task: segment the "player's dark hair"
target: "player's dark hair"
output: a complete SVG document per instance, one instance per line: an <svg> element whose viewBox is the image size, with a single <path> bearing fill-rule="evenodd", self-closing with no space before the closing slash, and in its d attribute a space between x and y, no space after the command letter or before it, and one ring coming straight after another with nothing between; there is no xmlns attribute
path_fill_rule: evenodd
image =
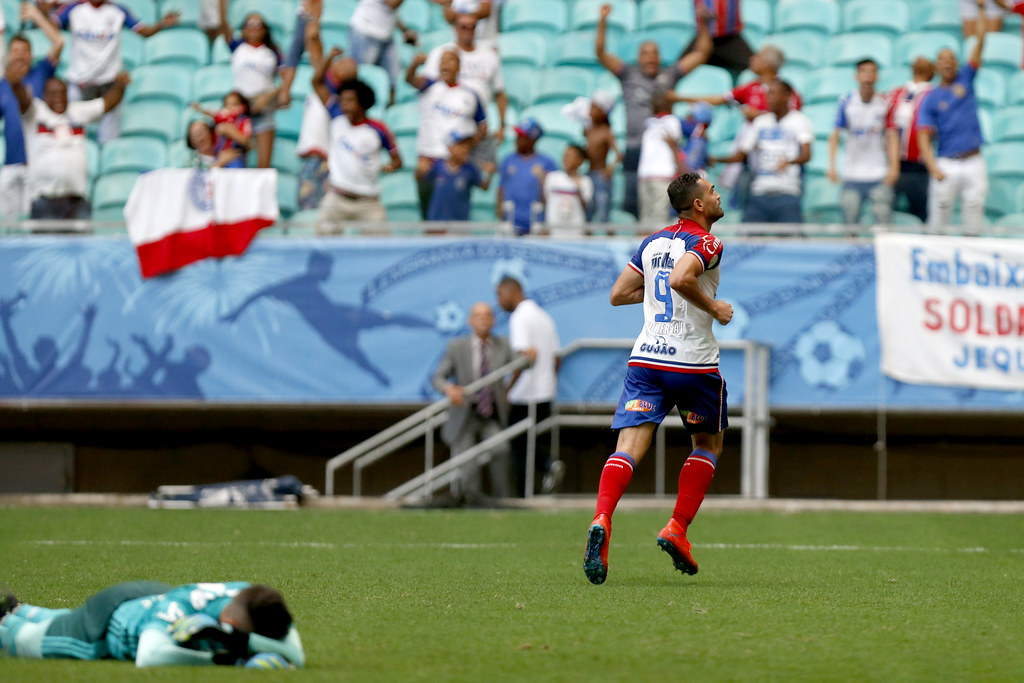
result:
<svg viewBox="0 0 1024 683"><path fill-rule="evenodd" d="M581 157L585 160L589 157L588 156L585 148L579 144L573 143L566 145L566 149L570 149L574 150L579 153Z"/></svg>
<svg viewBox="0 0 1024 683"><path fill-rule="evenodd" d="M242 590L236 598L237 603L246 610L252 620L253 632L274 639L281 639L286 636L292 623L292 617L284 601L283 595L277 590L266 585L256 584Z"/></svg>
<svg viewBox="0 0 1024 683"><path fill-rule="evenodd" d="M700 198L703 192L699 184L701 176L695 173L684 173L673 180L669 185L667 190L671 205L677 214L692 211L694 200Z"/></svg>
<svg viewBox="0 0 1024 683"><path fill-rule="evenodd" d="M364 82L356 79L341 82L338 89L338 97L346 90L353 90L355 93L361 108L366 111L373 107L376 102L375 94L372 88Z"/></svg>
<svg viewBox="0 0 1024 683"><path fill-rule="evenodd" d="M879 65L877 61L871 58L865 58L858 61L855 66L858 70L862 66L869 64L874 65L877 69Z"/></svg>

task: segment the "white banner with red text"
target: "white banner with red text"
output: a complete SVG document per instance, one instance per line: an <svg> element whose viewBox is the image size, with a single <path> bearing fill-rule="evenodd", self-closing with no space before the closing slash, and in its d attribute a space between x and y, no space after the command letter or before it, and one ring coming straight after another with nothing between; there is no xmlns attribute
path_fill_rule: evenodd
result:
<svg viewBox="0 0 1024 683"><path fill-rule="evenodd" d="M876 238L877 302L882 372L901 382L1018 391L1024 389L1024 241L992 238L971 238L883 233Z"/></svg>

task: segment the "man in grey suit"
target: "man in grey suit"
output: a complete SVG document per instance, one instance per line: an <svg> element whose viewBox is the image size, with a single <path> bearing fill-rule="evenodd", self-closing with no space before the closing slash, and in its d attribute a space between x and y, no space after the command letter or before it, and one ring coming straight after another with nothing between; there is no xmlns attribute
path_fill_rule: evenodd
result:
<svg viewBox="0 0 1024 683"><path fill-rule="evenodd" d="M453 457L495 434L507 425L509 410L505 383L500 380L482 389L474 396L465 395L464 387L484 375L512 361L514 357L506 338L490 335L495 320L492 307L487 302L478 302L471 307L468 320L472 333L452 340L432 379L432 386L450 399L449 417L441 432L442 439L449 445ZM492 493L495 498L509 497L508 447L503 445L493 451L489 466ZM480 467L474 463L463 467L455 491L457 501L471 505L480 502L482 495Z"/></svg>

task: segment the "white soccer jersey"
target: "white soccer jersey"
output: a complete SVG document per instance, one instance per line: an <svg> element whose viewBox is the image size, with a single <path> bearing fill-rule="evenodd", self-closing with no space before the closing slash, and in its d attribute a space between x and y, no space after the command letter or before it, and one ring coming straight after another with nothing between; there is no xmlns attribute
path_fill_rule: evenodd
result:
<svg viewBox="0 0 1024 683"><path fill-rule="evenodd" d="M31 200L39 197L88 196L87 179L88 174L87 149L85 126L100 119L105 111L105 104L102 98L78 102L70 102L64 114L56 114L38 97L24 115L28 156L31 162L28 166L28 193Z"/></svg>
<svg viewBox="0 0 1024 683"><path fill-rule="evenodd" d="M498 23L499 6L503 0L491 0L491 15L485 18L478 19L475 34L475 43L479 46L497 47ZM451 7L458 14L476 14L483 0L453 0Z"/></svg>
<svg viewBox="0 0 1024 683"><path fill-rule="evenodd" d="M439 78L439 68L441 55L447 51L456 52L460 58L460 65L457 83L474 89L485 109L493 100L494 93L504 92L505 86L500 56L494 48L477 45L473 51L464 51L454 43L448 43L432 49L422 70L424 77L435 80Z"/></svg>
<svg viewBox="0 0 1024 683"><path fill-rule="evenodd" d="M381 41L386 41L392 38L397 22L397 16L396 11L388 6L385 0L359 0L350 20L350 28L365 36Z"/></svg>
<svg viewBox="0 0 1024 683"><path fill-rule="evenodd" d="M274 77L281 63L280 54L263 44L254 46L244 41L233 41L230 45L232 51L231 60L231 68L234 80L234 88L248 99L274 88Z"/></svg>
<svg viewBox="0 0 1024 683"><path fill-rule="evenodd" d="M138 19L124 8L109 2L95 6L88 2L68 3L50 17L57 27L68 30L71 35L71 55L67 73L67 80L78 85L98 85L112 82L122 67L120 48L122 27L134 30L140 25Z"/></svg>
<svg viewBox="0 0 1024 683"><path fill-rule="evenodd" d="M388 128L379 121L368 119L354 127L342 111L338 98L334 97L327 103L327 110L331 116L330 131L330 146L328 154L329 183L335 188L358 195L375 197L380 194L381 153L395 149L395 142Z"/></svg>
<svg viewBox="0 0 1024 683"><path fill-rule="evenodd" d="M669 287L669 274L680 259L696 258L704 268L697 281L702 291L711 298L715 298L719 281L719 266L723 250L721 241L693 222L685 219L645 238L628 265L644 277L644 326L637 338L630 356L629 365L678 372L704 373L717 371L719 359L719 347L712 330L713 316L696 307Z"/></svg>
<svg viewBox="0 0 1024 683"><path fill-rule="evenodd" d="M317 93L313 92L306 96L299 137L297 141L296 152L297 156L304 156L313 153L326 158L330 140L329 130L330 124L330 115Z"/></svg>
<svg viewBox="0 0 1024 683"><path fill-rule="evenodd" d="M740 149L747 153L754 164L755 176L751 184L751 194L761 195L776 193L799 195L801 191L801 169L800 165L788 164L782 172L777 171L779 163L784 159L792 161L799 155L802 144L810 144L814 138L813 124L806 115L796 110L791 110L779 121L774 113L768 112L755 118L746 130L740 143Z"/></svg>
<svg viewBox="0 0 1024 683"><path fill-rule="evenodd" d="M589 205L593 198L593 182L587 175L581 175L575 180L564 171L559 170L546 173L543 187L546 222L551 228L552 234L559 235L583 234L582 227L586 222L586 215L580 200ZM578 186L576 180L580 180Z"/></svg>
<svg viewBox="0 0 1024 683"><path fill-rule="evenodd" d="M447 139L449 135L457 126L470 124L475 125L485 120L484 110L478 97L472 89L458 84L451 86L442 81L432 81L428 79L420 94L419 107L421 117L417 137L417 154L425 157L447 159L448 155Z"/></svg>
<svg viewBox="0 0 1024 683"><path fill-rule="evenodd" d="M851 92L840 99L835 127L847 130L845 158L843 163L842 176L845 181L862 182L880 182L884 177L888 169L885 138L885 128L889 105L888 101L881 93L876 93L869 102L864 102L858 92Z"/></svg>
<svg viewBox="0 0 1024 683"><path fill-rule="evenodd" d="M674 179L678 174L677 154L679 141L682 137L682 125L679 118L670 114L657 115L646 120L641 142L641 148L636 175L640 179Z"/></svg>

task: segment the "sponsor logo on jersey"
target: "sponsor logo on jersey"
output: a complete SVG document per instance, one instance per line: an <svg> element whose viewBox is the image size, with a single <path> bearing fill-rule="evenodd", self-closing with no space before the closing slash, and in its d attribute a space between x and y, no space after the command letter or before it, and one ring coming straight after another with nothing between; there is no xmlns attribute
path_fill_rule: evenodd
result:
<svg viewBox="0 0 1024 683"><path fill-rule="evenodd" d="M650 412L654 410L655 406L650 402L640 399L629 400L625 405L625 410L632 412Z"/></svg>
<svg viewBox="0 0 1024 683"><path fill-rule="evenodd" d="M703 416L696 414L692 412L686 412L686 422L689 424L698 424L704 421L705 418Z"/></svg>
<svg viewBox="0 0 1024 683"><path fill-rule="evenodd" d="M668 345L666 338L662 336L657 336L654 343L645 343L641 345L639 351L643 353L659 354L664 355L675 355L677 351L676 347Z"/></svg>

